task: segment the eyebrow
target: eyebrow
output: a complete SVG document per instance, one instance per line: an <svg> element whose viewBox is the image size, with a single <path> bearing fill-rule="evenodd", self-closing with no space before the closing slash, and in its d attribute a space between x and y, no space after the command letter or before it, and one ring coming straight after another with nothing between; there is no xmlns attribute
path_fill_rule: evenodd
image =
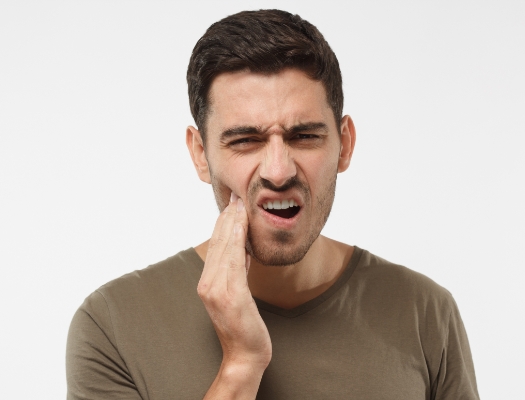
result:
<svg viewBox="0 0 525 400"><path fill-rule="evenodd" d="M237 126L224 130L220 135L220 140L222 141L228 139L232 137L239 136L247 134L251 134L264 135L266 131L263 131L261 127L255 126L250 126ZM321 130L328 133L328 128L326 124L321 122L312 122L310 123L298 124L293 126L289 128L284 128L285 135L289 135L301 132L306 132L317 131Z"/></svg>

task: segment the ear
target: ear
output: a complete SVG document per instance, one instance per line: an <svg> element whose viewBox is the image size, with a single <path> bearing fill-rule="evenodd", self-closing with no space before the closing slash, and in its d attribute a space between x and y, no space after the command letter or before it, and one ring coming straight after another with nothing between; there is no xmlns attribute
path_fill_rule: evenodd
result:
<svg viewBox="0 0 525 400"><path fill-rule="evenodd" d="M338 172L344 172L349 166L355 144L356 138L356 134L354 125L352 120L349 115L345 115L341 121L341 146L339 159L338 164Z"/></svg>
<svg viewBox="0 0 525 400"><path fill-rule="evenodd" d="M207 183L211 183L210 173L207 161L202 138L200 133L197 129L192 126L188 126L186 133L186 143L195 168L199 177L202 181Z"/></svg>

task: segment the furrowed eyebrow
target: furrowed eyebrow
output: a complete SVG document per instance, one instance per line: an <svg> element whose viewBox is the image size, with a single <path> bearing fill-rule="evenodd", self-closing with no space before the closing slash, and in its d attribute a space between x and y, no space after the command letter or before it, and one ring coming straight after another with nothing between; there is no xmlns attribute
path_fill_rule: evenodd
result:
<svg viewBox="0 0 525 400"><path fill-rule="evenodd" d="M240 136L250 134L262 135L266 133L260 127L252 126L237 126L224 130L220 135L220 140L223 141L236 136ZM289 128L284 128L285 134L287 136L295 134L301 132L321 131L328 132L328 128L327 125L321 122L314 122L308 123L295 125Z"/></svg>
<svg viewBox="0 0 525 400"><path fill-rule="evenodd" d="M287 134L293 134L301 132L317 131L322 130L320 131L328 132L328 128L327 125L321 122L314 122L312 123L300 124L293 126L290 128L286 129Z"/></svg>
<svg viewBox="0 0 525 400"><path fill-rule="evenodd" d="M221 133L220 138L221 142L229 138L242 135L249 134L263 134L263 133L260 128L252 126L238 126L227 129Z"/></svg>

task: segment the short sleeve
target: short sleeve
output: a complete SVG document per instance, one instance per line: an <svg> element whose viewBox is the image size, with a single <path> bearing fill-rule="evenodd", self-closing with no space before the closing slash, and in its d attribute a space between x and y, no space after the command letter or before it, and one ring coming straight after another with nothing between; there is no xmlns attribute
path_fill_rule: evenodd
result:
<svg viewBox="0 0 525 400"><path fill-rule="evenodd" d="M94 292L85 301L75 314L71 323L67 340L66 359L67 393L67 400L96 399L141 400L140 396L124 362L119 353L112 327L110 314L104 297L98 292Z"/></svg>
<svg viewBox="0 0 525 400"><path fill-rule="evenodd" d="M461 319L458 308L454 300L452 299L452 308L450 313L446 335L442 350L442 355L438 375L432 389L432 399L439 400L479 400L474 368L472 357L465 328Z"/></svg>

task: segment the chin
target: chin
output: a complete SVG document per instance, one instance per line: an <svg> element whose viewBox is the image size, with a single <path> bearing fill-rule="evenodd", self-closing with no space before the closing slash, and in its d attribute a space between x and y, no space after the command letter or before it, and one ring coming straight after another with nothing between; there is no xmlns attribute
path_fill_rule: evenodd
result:
<svg viewBox="0 0 525 400"><path fill-rule="evenodd" d="M319 234L315 235L310 235L301 242L297 243L292 233L284 231L279 231L272 233L271 238L262 239L249 228L246 246L247 252L257 261L262 265L271 266L284 266L296 264L302 260Z"/></svg>

